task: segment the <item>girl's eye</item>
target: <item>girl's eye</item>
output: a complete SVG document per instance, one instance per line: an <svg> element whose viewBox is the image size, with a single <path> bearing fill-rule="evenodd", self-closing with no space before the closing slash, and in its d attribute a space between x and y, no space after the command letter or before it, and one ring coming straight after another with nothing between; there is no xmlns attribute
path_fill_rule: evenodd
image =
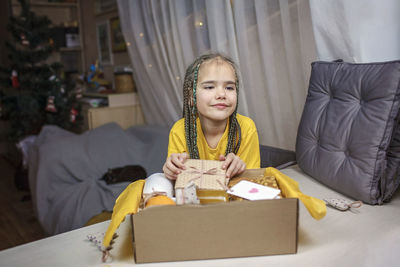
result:
<svg viewBox="0 0 400 267"><path fill-rule="evenodd" d="M235 87L231 86L226 87L227 90L235 90Z"/></svg>
<svg viewBox="0 0 400 267"><path fill-rule="evenodd" d="M210 90L214 88L214 86L204 86L204 89Z"/></svg>

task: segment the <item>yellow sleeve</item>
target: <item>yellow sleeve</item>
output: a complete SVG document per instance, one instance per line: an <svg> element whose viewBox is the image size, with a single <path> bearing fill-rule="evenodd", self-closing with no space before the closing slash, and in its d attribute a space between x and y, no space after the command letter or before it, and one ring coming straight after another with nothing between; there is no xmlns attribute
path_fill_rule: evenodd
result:
<svg viewBox="0 0 400 267"><path fill-rule="evenodd" d="M241 125L242 136L241 144L239 150L237 154L246 164L246 169L251 169L260 168L260 153L259 140L257 130L254 122L249 118L243 116L245 119L245 121L239 125Z"/></svg>
<svg viewBox="0 0 400 267"><path fill-rule="evenodd" d="M184 128L184 122L182 118L181 120L177 121L171 129L169 134L168 153L168 157L173 153L180 153L187 152L186 142Z"/></svg>

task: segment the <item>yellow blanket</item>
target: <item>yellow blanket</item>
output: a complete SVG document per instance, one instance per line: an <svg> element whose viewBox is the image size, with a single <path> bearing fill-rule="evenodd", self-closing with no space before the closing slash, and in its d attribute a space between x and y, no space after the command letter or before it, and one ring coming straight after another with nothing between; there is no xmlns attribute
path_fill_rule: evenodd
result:
<svg viewBox="0 0 400 267"><path fill-rule="evenodd" d="M267 176L274 176L279 184L279 187L282 193L283 197L288 198L298 198L304 205L307 209L310 214L314 219L319 220L323 218L326 214L326 205L324 201L307 195L303 194L300 190L298 183L275 168L270 167L266 169L264 175Z"/></svg>
<svg viewBox="0 0 400 267"><path fill-rule="evenodd" d="M109 246L113 236L115 232L119 226L128 214L135 214L137 211L141 200L143 188L146 180L137 180L129 185L120 195L117 199L113 209L113 212L110 224L107 230L103 240L103 246L107 248Z"/></svg>

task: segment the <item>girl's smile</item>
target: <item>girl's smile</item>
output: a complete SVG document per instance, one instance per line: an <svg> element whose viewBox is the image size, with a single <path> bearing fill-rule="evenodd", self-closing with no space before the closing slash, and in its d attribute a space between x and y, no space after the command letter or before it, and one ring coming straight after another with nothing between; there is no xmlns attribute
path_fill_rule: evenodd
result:
<svg viewBox="0 0 400 267"><path fill-rule="evenodd" d="M219 103L214 105L212 105L216 108L222 110L228 107L229 106L223 103Z"/></svg>

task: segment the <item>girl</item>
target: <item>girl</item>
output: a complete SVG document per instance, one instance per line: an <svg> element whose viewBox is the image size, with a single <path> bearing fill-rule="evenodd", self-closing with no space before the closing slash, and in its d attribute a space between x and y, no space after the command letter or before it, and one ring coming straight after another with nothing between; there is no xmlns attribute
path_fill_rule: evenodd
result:
<svg viewBox="0 0 400 267"><path fill-rule="evenodd" d="M175 180L180 172L185 169L184 163L187 158L217 160L224 161L223 167L226 171L226 176L230 178L241 173L247 168L260 168L260 158L258 134L254 123L250 118L237 114L239 83L238 73L235 64L229 59L219 54L209 54L198 57L188 68L185 75L183 90L184 101L183 106L183 118L176 122L172 128L169 137L168 156L163 168L165 176L171 180Z"/></svg>

